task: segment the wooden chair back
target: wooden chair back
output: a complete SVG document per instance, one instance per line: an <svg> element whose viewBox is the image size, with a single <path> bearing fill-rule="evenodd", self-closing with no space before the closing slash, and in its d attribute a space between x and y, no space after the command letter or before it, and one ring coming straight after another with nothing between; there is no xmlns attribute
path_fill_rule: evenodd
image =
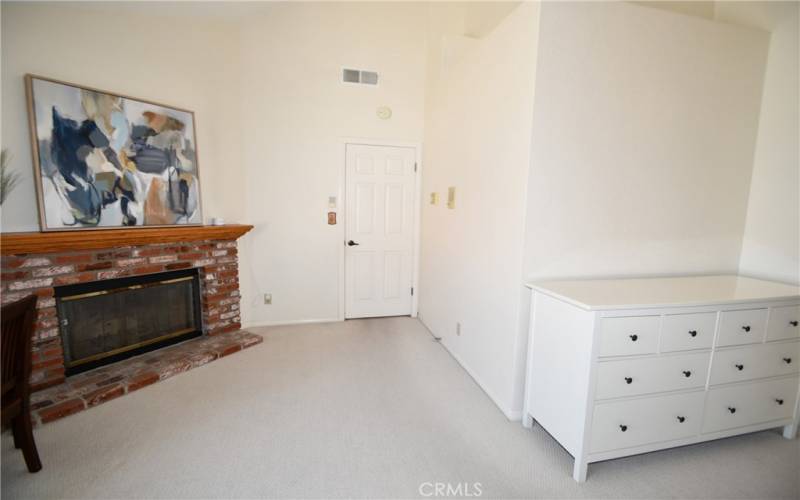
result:
<svg viewBox="0 0 800 500"><path fill-rule="evenodd" d="M30 388L29 380L31 372L32 359L31 350L32 338L36 315L37 296L32 295L21 300L2 307L0 311L0 321L2 325L1 340L1 347L2 395L4 404L8 399L27 401Z"/></svg>

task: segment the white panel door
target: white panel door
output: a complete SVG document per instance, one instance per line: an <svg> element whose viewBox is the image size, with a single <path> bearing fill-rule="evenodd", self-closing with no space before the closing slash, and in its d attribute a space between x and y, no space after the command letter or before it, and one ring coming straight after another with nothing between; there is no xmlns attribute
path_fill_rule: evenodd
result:
<svg viewBox="0 0 800 500"><path fill-rule="evenodd" d="M345 318L354 318L411 315L413 271L415 166L416 152L413 148L350 144L346 145L345 277Z"/></svg>

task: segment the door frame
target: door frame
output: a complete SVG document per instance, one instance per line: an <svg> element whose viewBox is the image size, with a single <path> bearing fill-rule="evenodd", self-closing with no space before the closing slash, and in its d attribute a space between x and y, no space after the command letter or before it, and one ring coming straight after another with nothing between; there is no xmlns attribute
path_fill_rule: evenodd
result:
<svg viewBox="0 0 800 500"><path fill-rule="evenodd" d="M422 157L422 144L418 142L401 141L385 139L373 139L349 137L340 137L341 157L338 200L336 209L340 222L339 268L338 273L339 285L338 318L341 322L345 320L346 284L346 269L345 242L347 222L346 217L346 182L347 178L346 163L347 145L383 146L390 147L413 148L415 152L415 160L417 168L414 176L412 246L412 285L414 292L411 302L411 309L410 316L415 318L418 316L420 243L421 217L421 191Z"/></svg>

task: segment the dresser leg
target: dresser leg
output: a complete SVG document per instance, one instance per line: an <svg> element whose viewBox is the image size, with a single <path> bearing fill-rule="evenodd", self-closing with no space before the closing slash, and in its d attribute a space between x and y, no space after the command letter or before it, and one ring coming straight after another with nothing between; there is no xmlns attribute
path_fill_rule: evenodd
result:
<svg viewBox="0 0 800 500"><path fill-rule="evenodd" d="M534 420L532 416L526 413L527 414L524 414L522 419L522 423L525 428L530 429L532 428L534 424Z"/></svg>
<svg viewBox="0 0 800 500"><path fill-rule="evenodd" d="M795 439L797 435L798 427L797 423L793 424L787 425L783 427L783 437L787 439Z"/></svg>
<svg viewBox="0 0 800 500"><path fill-rule="evenodd" d="M588 468L588 464L586 461L579 459L575 459L574 464L573 475L573 479L577 482L581 483L585 482L587 478Z"/></svg>

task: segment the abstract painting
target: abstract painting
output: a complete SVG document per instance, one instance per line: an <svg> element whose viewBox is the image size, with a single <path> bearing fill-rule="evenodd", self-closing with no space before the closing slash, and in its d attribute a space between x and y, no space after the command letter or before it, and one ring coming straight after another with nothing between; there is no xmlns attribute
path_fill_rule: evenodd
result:
<svg viewBox="0 0 800 500"><path fill-rule="evenodd" d="M201 224L202 218L195 132L194 112L27 74L26 79L40 223L42 231L57 230Z"/></svg>

